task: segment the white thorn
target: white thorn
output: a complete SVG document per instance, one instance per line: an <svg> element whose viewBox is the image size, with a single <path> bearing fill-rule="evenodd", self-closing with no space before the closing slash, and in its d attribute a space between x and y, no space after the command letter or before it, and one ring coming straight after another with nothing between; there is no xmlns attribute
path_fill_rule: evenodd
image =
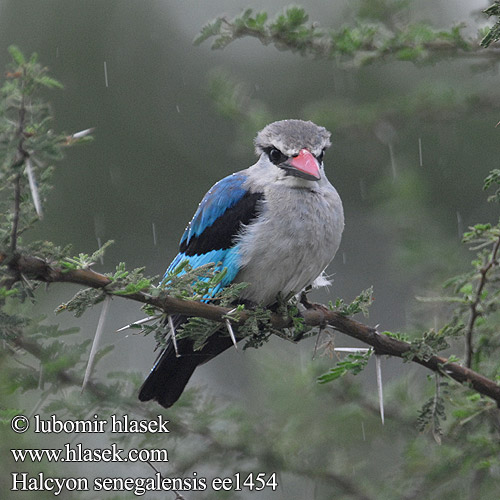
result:
<svg viewBox="0 0 500 500"><path fill-rule="evenodd" d="M111 297L107 295L103 302L103 307L102 307L96 331L90 353L82 385L82 393L85 388L88 382L92 370L95 357L99 343L101 337L104 329L104 324L108 313L109 307L111 301Z"/></svg>
<svg viewBox="0 0 500 500"><path fill-rule="evenodd" d="M135 325L140 325L148 322L158 318L158 316L150 316L137 321L122 327L116 330L117 333L128 329Z"/></svg>
<svg viewBox="0 0 500 500"><path fill-rule="evenodd" d="M340 352L346 352L359 353L357 352L365 353L370 350L370 348L366 348L348 347L337 347L333 350Z"/></svg>
<svg viewBox="0 0 500 500"><path fill-rule="evenodd" d="M225 323L230 336L235 348L238 349L237 345L237 341L229 319L226 318Z"/></svg>
<svg viewBox="0 0 500 500"><path fill-rule="evenodd" d="M381 360L381 355L375 355L376 374L378 393L380 411L381 421L384 426L384 414L383 391L382 381Z"/></svg>
<svg viewBox="0 0 500 500"><path fill-rule="evenodd" d="M42 207L36 182L33 169L33 166L30 158L27 158L26 163L26 172L28 177L29 185L32 197L35 210L39 218L42 219L43 217Z"/></svg>
<svg viewBox="0 0 500 500"><path fill-rule="evenodd" d="M180 357L178 350L176 335L175 329L171 315L168 315L167 319L171 334L173 344L176 357Z"/></svg>
<svg viewBox="0 0 500 500"><path fill-rule="evenodd" d="M95 127L91 127L93 128L86 129L72 134L71 138L76 139L80 139L92 133L95 129Z"/></svg>

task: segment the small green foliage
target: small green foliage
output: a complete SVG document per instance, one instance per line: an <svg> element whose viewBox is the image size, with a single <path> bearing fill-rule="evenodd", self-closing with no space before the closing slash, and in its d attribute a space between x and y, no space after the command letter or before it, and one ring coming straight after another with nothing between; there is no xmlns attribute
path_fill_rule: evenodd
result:
<svg viewBox="0 0 500 500"><path fill-rule="evenodd" d="M220 322L213 321L197 317L191 317L186 323L185 322L177 333L177 338L188 338L194 341L193 349L196 351L201 349L206 345L207 339L224 327Z"/></svg>
<svg viewBox="0 0 500 500"><path fill-rule="evenodd" d="M373 295L373 287L369 287L369 288L361 292L350 304L346 304L342 298L337 298L335 304L330 302L329 306L331 310L334 310L339 313L345 316L352 316L356 314L361 313L367 318L369 312L369 308L374 300Z"/></svg>
<svg viewBox="0 0 500 500"><path fill-rule="evenodd" d="M266 12L259 12L254 15L253 9L247 9L233 19L228 20L224 17L220 17L204 26L199 34L195 39L195 44L199 44L210 38L214 38L212 49L222 49L236 39L246 36L255 36L264 44L274 43L278 49L289 49L305 55L319 49L321 43L316 41L324 34L316 26L307 24L308 16L302 7L289 7L270 21Z"/></svg>
<svg viewBox="0 0 500 500"><path fill-rule="evenodd" d="M349 353L344 359L340 361L326 373L318 377L317 381L321 384L327 383L342 377L348 373L356 375L363 371L373 353L373 349L370 349L364 353Z"/></svg>
<svg viewBox="0 0 500 500"><path fill-rule="evenodd" d="M110 240L93 253L89 255L90 254L81 253L77 256L64 258L60 263L61 267L66 270L87 269L94 265L98 259L102 258L107 248L115 242Z"/></svg>
<svg viewBox="0 0 500 500"><path fill-rule="evenodd" d="M23 66L26 62L24 55L17 46L12 45L8 47L8 49L9 53L13 61L19 66Z"/></svg>
<svg viewBox="0 0 500 500"><path fill-rule="evenodd" d="M484 48L488 48L492 43L497 42L500 38L500 3L498 0L494 0L496 1L486 9L482 11L489 17L493 16L497 17L497 21L495 23L488 31L481 40L480 45Z"/></svg>
<svg viewBox="0 0 500 500"><path fill-rule="evenodd" d="M0 310L0 339L4 340L8 340L17 336L17 335L29 322L28 320L19 314L9 314L5 312Z"/></svg>
<svg viewBox="0 0 500 500"><path fill-rule="evenodd" d="M397 332L395 332L385 331L380 334L382 335L386 335L397 340L399 340L405 342L409 342L409 337L408 335L403 333Z"/></svg>
<svg viewBox="0 0 500 500"><path fill-rule="evenodd" d="M444 283L444 288L452 291L450 296L424 299L428 302L442 302L453 307L450 320L438 331L431 329L411 341L411 348L405 357L410 360L416 357L425 360L460 341L465 344L464 364L494 380L500 371L499 359L500 349L497 336L500 307L500 293L497 286L500 281L500 267L497 262L500 249L500 224L480 223L470 227L464 235L463 240L475 254L469 271L450 278ZM444 403L448 388L445 383L437 379L435 395L423 406L419 418L419 428L430 427L435 438L439 443L442 430L441 422L446 417ZM462 413L465 422L482 414L485 408L483 399L472 400L470 391L464 391L464 395L460 399L461 403L467 410ZM500 170L492 170L484 182L484 190L500 183ZM448 357L449 362L462 363L455 354ZM441 366L441 373L446 376L446 366ZM489 200L497 201L498 193ZM454 392L455 404L458 396Z"/></svg>
<svg viewBox="0 0 500 500"><path fill-rule="evenodd" d="M288 309L288 317L292 318L293 326L293 330L295 335L301 335L310 329L305 323L304 319L300 313L299 309L296 304L292 304Z"/></svg>
<svg viewBox="0 0 500 500"><path fill-rule="evenodd" d="M56 245L52 242L44 240L39 240L33 242L26 246L27 251L31 254L42 259L46 260L48 262L59 262L63 260L72 253L72 247L70 244L63 246Z"/></svg>
<svg viewBox="0 0 500 500"><path fill-rule="evenodd" d="M447 325L437 332L432 329L424 332L422 336L411 341L410 346L411 344L410 350L404 354L404 358L408 361L412 361L416 357L423 360L427 360L441 351L449 347L448 339L451 337L456 336L463 331L463 325L461 324L454 327Z"/></svg>
<svg viewBox="0 0 500 500"><path fill-rule="evenodd" d="M441 438L443 434L442 423L447 417L445 407L445 403L443 395L446 394L448 385L447 382L442 380L439 374L434 375L436 382L435 394L423 405L417 420L418 429L423 432L426 428L430 427L433 436L437 443L441 445Z"/></svg>
<svg viewBox="0 0 500 500"><path fill-rule="evenodd" d="M243 349L254 348L258 348L268 341L272 333L271 318L271 311L258 307L252 310L247 320L242 327L239 328L239 334L247 338L246 339Z"/></svg>
<svg viewBox="0 0 500 500"><path fill-rule="evenodd" d="M15 289L8 289L4 286L2 287L0 287L0 301L2 301L6 299L7 297L11 297L18 294L19 290Z"/></svg>
<svg viewBox="0 0 500 500"><path fill-rule="evenodd" d="M71 300L58 306L55 311L58 314L64 311L73 312L76 317L81 317L87 309L103 301L107 294L101 289L88 288L86 289L79 290Z"/></svg>
<svg viewBox="0 0 500 500"><path fill-rule="evenodd" d="M400 22L391 22L403 11L409 8L409 1L398 2L377 2L373 5L369 2L363 2L353 25L346 25L337 30L324 30L318 27L318 23L310 23L308 15L303 7L293 6L287 7L272 19L266 12L253 13L252 9L246 9L239 15L230 20L225 17L220 17L203 26L200 33L195 39L195 45L212 38L212 49L222 49L237 39L247 36L255 37L265 45L273 44L280 50L290 50L301 55L333 60L359 66L392 56L400 60L416 62L433 61L437 58L446 57L452 52L477 49L477 41L464 39L461 32L463 25L454 26L448 31L434 29L430 24L419 22L400 28ZM358 20L368 18L368 22Z"/></svg>
<svg viewBox="0 0 500 500"><path fill-rule="evenodd" d="M152 284L150 279L146 278L141 278L136 282L132 283L128 283L123 289L112 291L116 295L130 295L142 292L142 291L149 290Z"/></svg>
<svg viewBox="0 0 500 500"><path fill-rule="evenodd" d="M23 413L23 410L18 408L0 408L0 425L10 425L12 418Z"/></svg>
<svg viewBox="0 0 500 500"><path fill-rule="evenodd" d="M204 25L201 29L200 33L195 37L194 42L193 40L194 45L198 45L210 38L218 35L221 30L221 26L223 22L223 18L217 18L216 20L210 21Z"/></svg>
<svg viewBox="0 0 500 500"><path fill-rule="evenodd" d="M486 190L494 184L500 186L500 169L493 169L490 173L486 178L484 182L483 189ZM490 196L488 199L489 202L493 202L500 203L500 187L498 187L494 195Z"/></svg>
<svg viewBox="0 0 500 500"><path fill-rule="evenodd" d="M8 49L13 60L5 74L6 78L0 90L0 247L17 247L21 242L19 235L31 227L36 220L42 216L41 208L50 188L48 183L53 171L51 163L62 158L62 151L65 146L65 136L56 134L52 129L52 119L49 107L39 96L41 88L61 88L61 84L47 74L47 69L38 63L36 53L27 59L17 47L12 46ZM16 201L17 231L13 234L10 227L14 194L17 189L19 196Z"/></svg>
<svg viewBox="0 0 500 500"><path fill-rule="evenodd" d="M375 26L358 23L353 26L344 26L337 31L330 33L331 41L332 46L330 52L332 54L336 53L342 56L348 56L355 57L358 55L358 60L360 64L368 61L368 55L363 52L370 46L375 47L377 31Z"/></svg>

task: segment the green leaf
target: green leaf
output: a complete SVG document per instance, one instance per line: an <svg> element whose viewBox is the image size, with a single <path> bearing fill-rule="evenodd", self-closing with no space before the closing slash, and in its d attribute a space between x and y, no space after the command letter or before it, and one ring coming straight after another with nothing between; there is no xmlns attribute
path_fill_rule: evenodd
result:
<svg viewBox="0 0 500 500"><path fill-rule="evenodd" d="M208 39L215 36L220 35L223 18L218 18L207 23L202 27L200 32L195 38L193 42L194 45L199 45Z"/></svg>
<svg viewBox="0 0 500 500"><path fill-rule="evenodd" d="M35 81L41 85L46 87L49 88L57 88L62 89L65 87L59 81L55 79L45 75L35 78Z"/></svg>
<svg viewBox="0 0 500 500"><path fill-rule="evenodd" d="M489 175L485 178L483 186L483 190L487 190L493 183L498 184L500 185L500 169L494 169L490 171Z"/></svg>
<svg viewBox="0 0 500 500"><path fill-rule="evenodd" d="M373 301L373 285L367 289L363 291L354 299L352 303L346 305L343 299L337 299L334 306L330 303L330 308L335 310L341 314L345 316L351 316L361 312L364 316L368 316L368 312L369 308Z"/></svg>
<svg viewBox="0 0 500 500"><path fill-rule="evenodd" d="M499 40L500 38L500 18L489 30L483 38L479 44L484 48L489 48L490 44ZM482 12L489 16L495 16L500 17L500 4L497 0L495 3L491 5Z"/></svg>
<svg viewBox="0 0 500 500"><path fill-rule="evenodd" d="M355 353L351 353L346 356L344 360L340 361L326 373L317 378L318 383L323 384L333 381L345 375L350 372L354 375L359 374L365 367L374 351L370 349L365 353L361 354Z"/></svg>
<svg viewBox="0 0 500 500"><path fill-rule="evenodd" d="M12 45L8 47L9 54L10 54L14 62L20 66L25 64L26 60L23 54L20 49L16 46Z"/></svg>
<svg viewBox="0 0 500 500"><path fill-rule="evenodd" d="M141 292L148 289L152 285L151 280L145 278L141 278L138 282L132 283L127 284L125 288L118 290L114 290L112 293L116 295L129 295Z"/></svg>

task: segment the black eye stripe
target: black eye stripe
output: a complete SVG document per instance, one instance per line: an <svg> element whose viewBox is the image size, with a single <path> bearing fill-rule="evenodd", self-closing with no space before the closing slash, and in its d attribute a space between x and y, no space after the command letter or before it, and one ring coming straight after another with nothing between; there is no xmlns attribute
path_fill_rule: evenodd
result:
<svg viewBox="0 0 500 500"><path fill-rule="evenodd" d="M269 147L265 149L265 151L272 163L276 165L282 163L288 159L288 157L282 153L279 149L273 147Z"/></svg>
<svg viewBox="0 0 500 500"><path fill-rule="evenodd" d="M270 160L274 165L278 165L289 159L289 157L282 153L279 149L272 147L268 147L264 149ZM323 160L325 149L323 149L316 157L316 158L320 164Z"/></svg>

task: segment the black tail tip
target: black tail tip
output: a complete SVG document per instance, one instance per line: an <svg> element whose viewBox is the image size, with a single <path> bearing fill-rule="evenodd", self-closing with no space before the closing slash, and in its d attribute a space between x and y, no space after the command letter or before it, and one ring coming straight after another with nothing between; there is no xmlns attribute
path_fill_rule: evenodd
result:
<svg viewBox="0 0 500 500"><path fill-rule="evenodd" d="M148 377L141 387L138 395L138 399L142 402L145 402L153 400L158 402L162 407L166 408L170 408L179 398L182 393L182 391L177 394L173 395L164 387L159 387Z"/></svg>

